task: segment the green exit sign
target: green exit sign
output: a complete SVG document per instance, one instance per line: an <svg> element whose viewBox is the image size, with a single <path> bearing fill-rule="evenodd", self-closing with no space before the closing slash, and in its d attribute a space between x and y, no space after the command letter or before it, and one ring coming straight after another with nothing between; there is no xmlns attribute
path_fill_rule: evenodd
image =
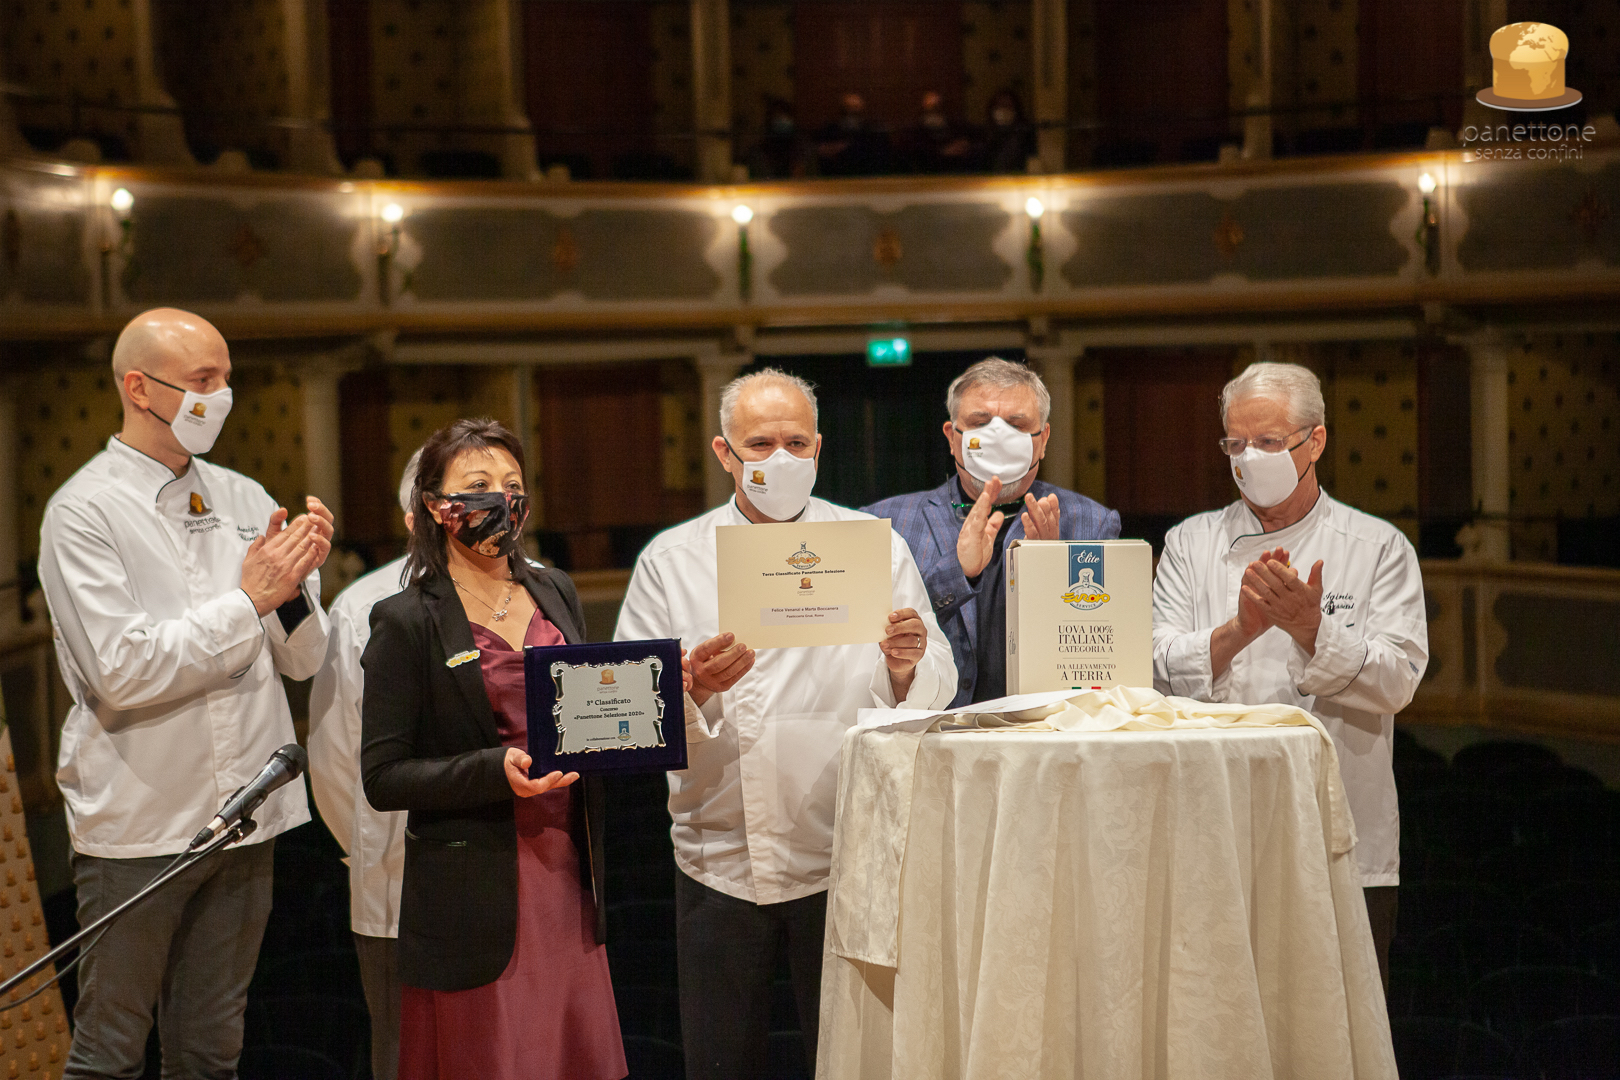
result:
<svg viewBox="0 0 1620 1080"><path fill-rule="evenodd" d="M911 348L909 340L904 337L870 339L867 343L867 358L869 366L908 366L911 362Z"/></svg>

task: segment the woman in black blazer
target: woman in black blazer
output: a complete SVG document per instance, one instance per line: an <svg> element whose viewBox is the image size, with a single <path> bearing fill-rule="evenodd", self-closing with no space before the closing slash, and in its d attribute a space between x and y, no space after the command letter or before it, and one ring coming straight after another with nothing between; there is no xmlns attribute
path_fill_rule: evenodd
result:
<svg viewBox="0 0 1620 1080"><path fill-rule="evenodd" d="M402 990L400 1080L558 1078L617 1080L627 1072L606 959L603 884L603 799L599 782L559 773L528 779L522 646L583 642L584 617L573 583L560 571L536 567L524 558L519 540L528 511L522 445L506 428L488 419L459 421L434 434L423 448L415 490L406 590L374 606L364 668L362 773L366 798L378 811L409 811L399 930L399 961Z"/></svg>

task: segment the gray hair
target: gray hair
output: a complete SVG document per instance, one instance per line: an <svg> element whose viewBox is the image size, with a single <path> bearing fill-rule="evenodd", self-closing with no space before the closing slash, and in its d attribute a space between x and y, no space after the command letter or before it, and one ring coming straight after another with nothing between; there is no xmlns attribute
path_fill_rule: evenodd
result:
<svg viewBox="0 0 1620 1080"><path fill-rule="evenodd" d="M406 463L401 478L398 493L400 506L403 512L411 513L416 509L413 504L412 496L419 468L422 451L421 446L415 450Z"/></svg>
<svg viewBox="0 0 1620 1080"><path fill-rule="evenodd" d="M1229 408L1237 401L1258 397L1278 399L1283 402L1289 422L1301 426L1317 427L1325 424L1325 407L1320 381L1314 372L1298 364L1263 361L1252 363L1224 386L1220 399L1220 411L1223 428L1226 424Z"/></svg>
<svg viewBox="0 0 1620 1080"><path fill-rule="evenodd" d="M736 405L744 391L751 386L763 382L790 386L802 394L810 405L814 429L819 432L819 416L816 396L812 385L803 379L772 367L768 367L734 379L724 387L720 396L719 419L722 434L729 440L732 430L732 425Z"/></svg>
<svg viewBox="0 0 1620 1080"><path fill-rule="evenodd" d="M1040 423L1043 428L1048 422L1051 406L1050 394L1039 374L1025 364L1013 362L997 357L990 357L974 364L952 381L948 388L946 401L950 419L954 424L957 419L962 398L968 390L981 386L1004 390L1022 387L1031 390L1036 396L1040 412Z"/></svg>

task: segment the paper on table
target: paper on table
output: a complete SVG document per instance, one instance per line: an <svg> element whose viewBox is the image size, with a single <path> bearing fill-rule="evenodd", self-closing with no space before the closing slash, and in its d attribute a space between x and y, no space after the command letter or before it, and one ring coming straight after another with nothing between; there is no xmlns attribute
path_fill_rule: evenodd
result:
<svg viewBox="0 0 1620 1080"><path fill-rule="evenodd" d="M981 726L1005 726L1009 723L1022 723L1043 718L1052 713L1058 712L1083 691L1067 689L1009 696L945 710L883 709L861 709L858 713L858 726L878 730L924 731L935 721L956 722L978 717L999 720Z"/></svg>
<svg viewBox="0 0 1620 1080"><path fill-rule="evenodd" d="M719 627L754 649L868 643L881 641L892 606L891 527L888 519L859 519L842 521L718 526L716 532Z"/></svg>

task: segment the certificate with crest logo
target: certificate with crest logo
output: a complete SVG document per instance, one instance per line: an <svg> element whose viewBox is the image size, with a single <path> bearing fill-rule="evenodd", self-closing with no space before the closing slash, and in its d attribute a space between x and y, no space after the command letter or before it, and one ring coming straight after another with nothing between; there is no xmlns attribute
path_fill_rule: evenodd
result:
<svg viewBox="0 0 1620 1080"><path fill-rule="evenodd" d="M889 519L860 519L843 521L719 526L716 530L720 630L733 632L739 640L754 649L880 642L892 607L891 529Z"/></svg>
<svg viewBox="0 0 1620 1080"><path fill-rule="evenodd" d="M671 638L639 641L525 648L525 666L531 779L555 770L597 774L678 770L686 768L685 718L679 642Z"/></svg>

